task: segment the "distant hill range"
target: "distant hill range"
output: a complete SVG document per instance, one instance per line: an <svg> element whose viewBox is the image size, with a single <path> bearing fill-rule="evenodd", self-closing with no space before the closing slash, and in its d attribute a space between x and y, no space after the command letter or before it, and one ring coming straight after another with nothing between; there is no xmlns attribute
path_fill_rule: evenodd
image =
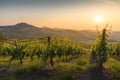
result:
<svg viewBox="0 0 120 80"><path fill-rule="evenodd" d="M15 25L5 26L0 26L0 32L4 37L4 38L8 39L15 38L21 39L25 39L28 38L26 39L33 38L40 38L44 37L53 36L58 38L62 38L67 37L73 40L81 42L85 41L89 42L87 41L92 41L96 39L96 31L88 30L80 30L80 31L65 29L54 28L42 27L38 27L25 23L19 23ZM112 34L110 40L113 41L120 41L120 32L112 32Z"/></svg>

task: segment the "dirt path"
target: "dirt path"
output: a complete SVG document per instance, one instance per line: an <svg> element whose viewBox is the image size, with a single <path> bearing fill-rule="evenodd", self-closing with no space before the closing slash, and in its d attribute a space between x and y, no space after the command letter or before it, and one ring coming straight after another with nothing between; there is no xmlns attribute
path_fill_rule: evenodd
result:
<svg viewBox="0 0 120 80"><path fill-rule="evenodd" d="M110 79L105 72L105 71L104 67L103 70L96 68L96 69L90 72L90 80L112 80L114 79ZM94 63L94 59L92 55L90 57L90 64L93 64Z"/></svg>

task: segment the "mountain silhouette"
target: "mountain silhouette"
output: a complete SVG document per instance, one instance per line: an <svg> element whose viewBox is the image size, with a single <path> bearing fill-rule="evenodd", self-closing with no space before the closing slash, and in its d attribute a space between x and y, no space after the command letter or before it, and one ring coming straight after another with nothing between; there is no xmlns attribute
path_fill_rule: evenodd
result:
<svg viewBox="0 0 120 80"><path fill-rule="evenodd" d="M67 37L73 40L81 42L82 41L92 41L96 39L96 31L88 30L81 30L79 31L66 29L62 29L56 28L58 29L54 28L50 28L46 26L41 27L37 27L33 25L31 25L27 23L18 23L18 24L6 26L0 26L0 32L4 37L5 38L10 39L14 38L23 39L40 38L44 37L53 36L59 38L63 38ZM112 37L110 38L112 41L116 40L120 40L120 36L119 34L120 32L112 32Z"/></svg>

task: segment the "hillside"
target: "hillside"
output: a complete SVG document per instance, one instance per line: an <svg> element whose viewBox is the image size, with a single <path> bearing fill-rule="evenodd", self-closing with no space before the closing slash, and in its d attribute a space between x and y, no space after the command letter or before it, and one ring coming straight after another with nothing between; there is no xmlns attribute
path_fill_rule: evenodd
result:
<svg viewBox="0 0 120 80"><path fill-rule="evenodd" d="M44 27L38 27L25 23L19 23L15 25L5 26L0 26L0 32L5 36L3 37L8 39L13 38L17 38L21 39L32 38L39 38L43 37L52 36L60 38L68 37L69 38L76 41L91 41L95 39L96 37L96 32L91 30L83 30L79 31L73 30L63 29L59 29ZM112 32L111 40L113 41L114 40L120 40L120 36L119 34L120 32Z"/></svg>

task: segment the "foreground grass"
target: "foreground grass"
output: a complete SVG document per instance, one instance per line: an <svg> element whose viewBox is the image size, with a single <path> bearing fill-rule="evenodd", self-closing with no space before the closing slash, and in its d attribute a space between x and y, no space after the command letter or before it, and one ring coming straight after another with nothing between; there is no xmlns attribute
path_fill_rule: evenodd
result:
<svg viewBox="0 0 120 80"><path fill-rule="evenodd" d="M48 65L49 66L45 66L44 64L39 63L29 64L25 66L23 66L11 72L7 72L10 74L6 74L6 72L2 78L2 80L75 80L76 74L83 74L88 69L89 63L89 54L84 54L80 56L76 61L72 62L62 62L58 64L51 69L52 68Z"/></svg>
<svg viewBox="0 0 120 80"><path fill-rule="evenodd" d="M22 66L18 68L17 68L14 70L7 71L7 73L5 72L4 74L4 71L2 76L0 76L0 80L77 80L81 79L82 80L83 75L85 78L86 76L88 80L89 80L90 74L89 76L90 72L91 72L95 71L97 67L96 64L90 64L89 62L90 54L84 54L79 57L79 58L69 62L61 62L57 64L52 68L50 65L46 65L43 63L36 60L37 61L30 62L30 60L26 61L29 63L26 63ZM104 64L105 70L106 71L108 72L106 73L104 74L110 74L108 75L112 77L112 80L120 80L120 62L112 58L109 58L107 62ZM100 80L102 79L97 79Z"/></svg>
<svg viewBox="0 0 120 80"><path fill-rule="evenodd" d="M112 58L109 58L107 62L105 64L106 69L107 67L108 72L111 76L112 77L116 79L120 80L120 62Z"/></svg>

